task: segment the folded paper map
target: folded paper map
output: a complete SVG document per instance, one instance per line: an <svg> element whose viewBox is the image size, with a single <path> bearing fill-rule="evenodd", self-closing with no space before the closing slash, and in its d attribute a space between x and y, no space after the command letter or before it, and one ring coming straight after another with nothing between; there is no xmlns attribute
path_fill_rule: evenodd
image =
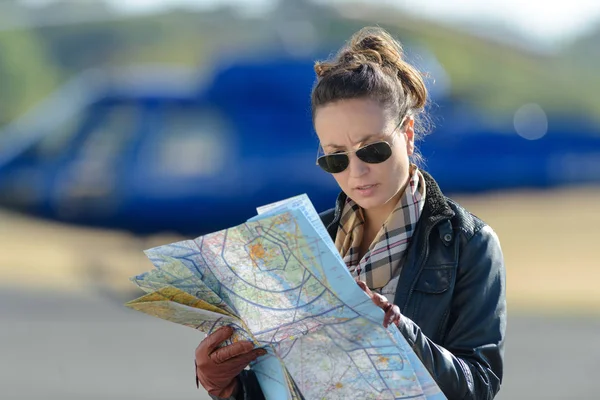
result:
<svg viewBox="0 0 600 400"><path fill-rule="evenodd" d="M241 225L199 237L150 249L145 252L156 268L131 280L148 294L126 304L130 308L210 334L221 326L234 326L235 333L230 341L249 340L269 352L251 364L267 400L296 399L446 399L395 325L383 328L384 312L372 302L352 278L308 197L302 195L259 208L257 216Z"/></svg>

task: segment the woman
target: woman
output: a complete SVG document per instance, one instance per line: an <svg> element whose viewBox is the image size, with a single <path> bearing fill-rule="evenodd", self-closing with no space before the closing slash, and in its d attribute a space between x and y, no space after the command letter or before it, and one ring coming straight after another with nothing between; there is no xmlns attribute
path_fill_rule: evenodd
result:
<svg viewBox="0 0 600 400"><path fill-rule="evenodd" d="M427 92L420 74L403 60L401 46L382 29L364 29L355 34L334 60L316 64L317 82L312 93L313 122L323 151L317 162L327 172L333 174L342 191L334 208L320 215L349 269L365 292L385 311L384 325L395 323L448 399L492 399L499 390L503 374L503 347L506 323L505 276L503 257L497 236L490 227L443 194L433 178L416 166L419 156L415 147L418 122L427 100ZM251 361L264 354L264 350L254 350L251 343L238 343L216 350L217 346L231 335L231 328L222 328L206 338L196 349L196 377L213 398L258 399L263 397L253 372L244 369Z"/></svg>

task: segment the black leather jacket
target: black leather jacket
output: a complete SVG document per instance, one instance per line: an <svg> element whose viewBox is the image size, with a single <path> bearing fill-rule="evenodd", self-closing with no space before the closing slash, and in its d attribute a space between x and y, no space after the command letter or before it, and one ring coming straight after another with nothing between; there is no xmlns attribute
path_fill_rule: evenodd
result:
<svg viewBox="0 0 600 400"><path fill-rule="evenodd" d="M505 270L502 253L498 238L490 227L456 203L443 195L434 179L424 172L427 191L424 208L411 242L396 292L394 303L399 306L402 316L399 329L449 400L459 399L492 400L499 390L503 374L503 350L506 325ZM254 374L246 369L240 377L241 387L237 399L252 400L264 398ZM321 217L331 236L335 238L345 196L342 192L338 198L335 208L321 213Z"/></svg>

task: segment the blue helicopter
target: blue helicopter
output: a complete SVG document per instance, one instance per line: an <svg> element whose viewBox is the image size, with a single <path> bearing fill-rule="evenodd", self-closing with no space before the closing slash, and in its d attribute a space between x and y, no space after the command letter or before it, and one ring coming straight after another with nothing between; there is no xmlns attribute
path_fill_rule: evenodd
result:
<svg viewBox="0 0 600 400"><path fill-rule="evenodd" d="M198 235L236 225L255 215L258 206L306 192L318 211L331 207L339 190L334 180L315 165L318 143L312 124L310 112L310 92L314 82L313 57L277 56L218 63L213 74L203 75L186 69L134 68L118 73L100 70L86 72L67 84L38 107L0 132L0 205L32 215L70 223L127 230L137 234L146 234L168 231L189 235ZM445 192L472 192L519 187L545 187L570 183L600 182L600 137L589 134L570 135L596 128L563 126L547 118L543 137L533 139L517 135L511 123L504 127L488 125L484 115L450 101L439 84L443 70L436 77L439 85L431 90L436 107L430 112L437 129L419 146L427 162L425 168L435 175Z"/></svg>

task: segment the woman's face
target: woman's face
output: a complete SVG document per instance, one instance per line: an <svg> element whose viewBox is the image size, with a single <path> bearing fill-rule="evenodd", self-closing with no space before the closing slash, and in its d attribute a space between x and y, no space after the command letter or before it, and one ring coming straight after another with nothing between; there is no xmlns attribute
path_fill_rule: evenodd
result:
<svg viewBox="0 0 600 400"><path fill-rule="evenodd" d="M349 154L349 166L343 171L333 175L343 192L365 210L374 210L393 202L392 207L396 204L408 179L410 163L409 156L414 152L414 121L410 119L394 131L399 121L376 102L369 99L352 99L339 101L323 106L316 110L314 121L316 132L325 153L354 150L371 143L383 140L391 144L392 154L390 158L380 164L371 164L361 161L354 152Z"/></svg>

